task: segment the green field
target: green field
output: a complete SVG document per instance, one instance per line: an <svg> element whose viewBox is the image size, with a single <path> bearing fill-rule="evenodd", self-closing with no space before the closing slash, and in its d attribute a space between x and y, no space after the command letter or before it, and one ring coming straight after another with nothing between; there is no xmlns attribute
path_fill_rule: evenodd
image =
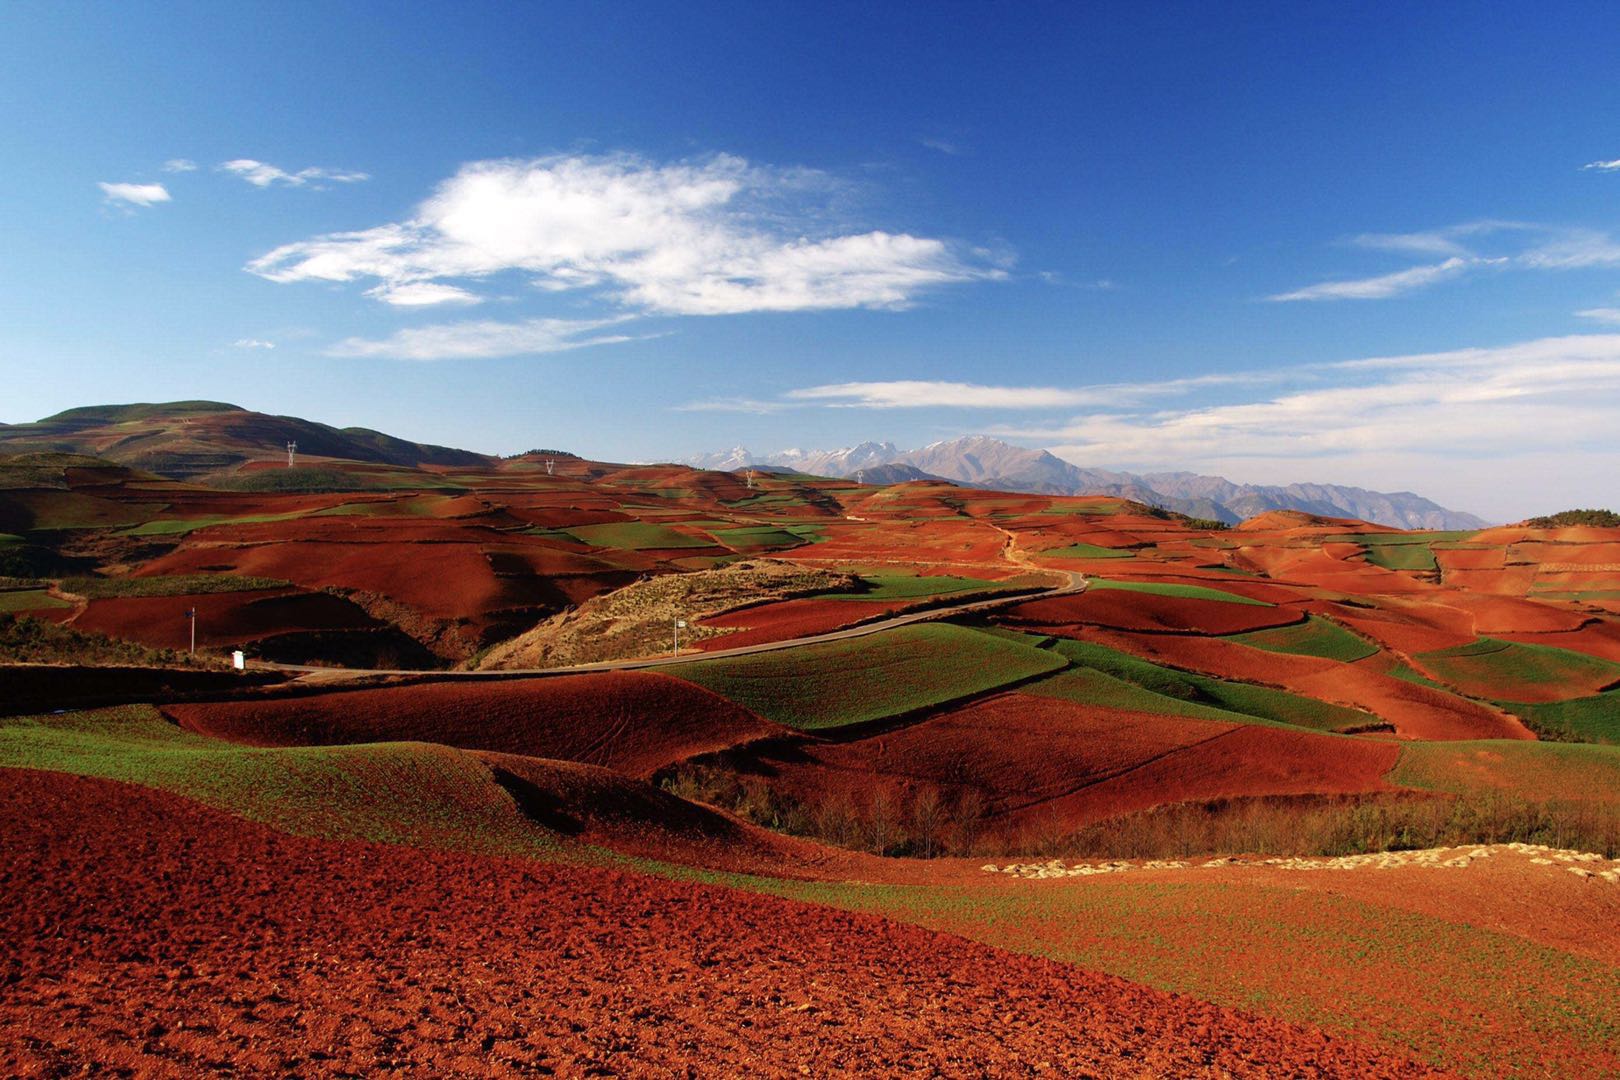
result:
<svg viewBox="0 0 1620 1080"><path fill-rule="evenodd" d="M45 769L129 782L165 790L296 834L479 849L498 852L541 851L552 845L553 836L526 820L478 757L452 748L424 743L379 743L332 747L250 748L182 731L149 705L50 716L0 719L0 767Z"/></svg>
<svg viewBox="0 0 1620 1080"><path fill-rule="evenodd" d="M292 583L280 579L224 574L193 574L140 577L80 577L63 579L61 586L64 591L91 599L150 597L253 591L288 588Z"/></svg>
<svg viewBox="0 0 1620 1080"><path fill-rule="evenodd" d="M566 531L583 542L593 546L628 550L696 548L714 547L713 541L681 532L665 525L641 521L626 521L571 527Z"/></svg>
<svg viewBox="0 0 1620 1080"><path fill-rule="evenodd" d="M1064 667L1065 661L1057 655L996 636L953 625L933 624L903 627L858 638L746 656L707 660L666 670L720 694L766 718L794 728L815 730L872 720L978 693Z"/></svg>
<svg viewBox="0 0 1620 1080"><path fill-rule="evenodd" d="M200 529L223 525L241 525L284 521L310 516L308 511L295 511L287 513L233 516L217 515L198 518L176 519L162 519L147 521L125 531L124 535L135 536L152 536L185 535Z"/></svg>
<svg viewBox="0 0 1620 1080"><path fill-rule="evenodd" d="M1438 569L1436 557L1429 546L1421 544L1382 544L1365 548L1367 562L1386 569L1410 571L1425 571Z"/></svg>
<svg viewBox="0 0 1620 1080"><path fill-rule="evenodd" d="M1259 600L1204 586L1177 583L1091 578L1087 589L1108 590L1124 590L1159 595L1226 602L1257 606L1272 607L1276 605Z"/></svg>
<svg viewBox="0 0 1620 1080"><path fill-rule="evenodd" d="M1110 676L1113 682L1078 680L1053 686L1053 680L1031 687L1030 692L1044 692L1073 700L1089 700L1081 695L1093 693L1092 703L1106 705L1125 699L1126 691L1115 683L1130 684L1149 696L1133 698L1140 703L1115 706L1209 718L1206 714L1184 711L1189 704L1230 714L1219 719L1269 722L1321 731L1335 731L1368 726L1380 722L1373 714L1274 689L1174 670L1101 645L1056 637L1048 647L1077 666Z"/></svg>
<svg viewBox="0 0 1620 1080"><path fill-rule="evenodd" d="M977 591L993 591L1001 587L1001 583L980 579L946 575L934 576L879 572L859 573L860 580L869 586L868 590L827 594L821 598L847 600L889 600L922 598Z"/></svg>
<svg viewBox="0 0 1620 1080"><path fill-rule="evenodd" d="M802 537L786 529L772 526L747 526L709 530L725 547L742 550L776 549L800 546L806 542Z"/></svg>
<svg viewBox="0 0 1620 1080"><path fill-rule="evenodd" d="M1111 548L1085 543L1076 543L1068 546L1044 550L1037 554L1043 557L1070 559L1102 559L1131 558L1135 557L1135 552L1129 549Z"/></svg>
<svg viewBox="0 0 1620 1080"><path fill-rule="evenodd" d="M72 607L71 603L50 595L43 589L0 591L0 612L13 612L50 609L59 609Z"/></svg>
<svg viewBox="0 0 1620 1080"><path fill-rule="evenodd" d="M1271 652L1319 657L1349 663L1374 655L1379 651L1378 647L1336 623L1313 614L1302 624L1232 635L1226 639Z"/></svg>
<svg viewBox="0 0 1620 1080"><path fill-rule="evenodd" d="M1433 677L1469 695L1494 700L1519 701L1526 688L1550 686L1571 688L1569 697L1584 696L1591 691L1620 683L1620 665L1581 653L1550 646L1517 643L1482 637L1471 644L1419 654L1415 658Z"/></svg>
<svg viewBox="0 0 1620 1080"><path fill-rule="evenodd" d="M1501 707L1517 715L1540 736L1562 741L1620 745L1620 689L1555 703L1533 704L1498 702Z"/></svg>
<svg viewBox="0 0 1620 1080"><path fill-rule="evenodd" d="M1531 802L1567 805L1581 803L1620 805L1620 746L1504 740L1414 743L1404 746L1400 759L1389 777L1391 782L1411 787L1456 794L1516 798Z"/></svg>

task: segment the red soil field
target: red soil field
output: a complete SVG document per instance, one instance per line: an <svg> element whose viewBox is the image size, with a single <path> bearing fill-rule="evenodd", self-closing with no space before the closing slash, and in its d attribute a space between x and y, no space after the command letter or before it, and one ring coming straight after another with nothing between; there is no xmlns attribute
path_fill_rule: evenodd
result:
<svg viewBox="0 0 1620 1080"><path fill-rule="evenodd" d="M1453 550L1439 549L1433 551L1438 566L1445 572L1473 570L1491 570L1500 569L1505 565L1506 549L1499 547L1486 549L1472 550Z"/></svg>
<svg viewBox="0 0 1620 1080"><path fill-rule="evenodd" d="M1389 742L1328 736L1244 724L1208 741L1146 762L1127 773L1085 787L1049 803L1029 807L1012 819L1043 827L1053 818L1067 822L1088 823L1176 802L1263 795L1307 795L1352 794L1392 790L1383 779L1399 758L1399 745Z"/></svg>
<svg viewBox="0 0 1620 1080"><path fill-rule="evenodd" d="M370 629L381 625L354 604L330 594L277 590L155 597L94 599L74 622L76 628L155 646L185 650L189 646L190 624L184 613L193 608L197 611L197 632L200 645L212 647L250 642L285 633L314 630L347 630Z"/></svg>
<svg viewBox="0 0 1620 1080"><path fill-rule="evenodd" d="M1589 620L1590 616L1563 608L1528 600L1506 597L1453 594L1444 599L1447 604L1470 612L1474 618L1474 629L1479 636L1493 635L1504 632L1545 633L1576 630Z"/></svg>
<svg viewBox="0 0 1620 1080"><path fill-rule="evenodd" d="M842 744L805 741L784 752L765 750L762 765L774 775L773 786L812 803L823 793L845 791L859 797L884 787L903 802L905 792L919 784L935 786L954 798L967 789L977 789L989 820L1008 832L1028 823L1068 830L1152 806L1196 799L1267 794L1334 794L1388 790L1381 777L1394 766L1399 750L1397 744L1125 711L1009 692L939 715L906 729Z"/></svg>
<svg viewBox="0 0 1620 1080"><path fill-rule="evenodd" d="M1593 621L1575 631L1536 633L1514 633L1502 632L1494 635L1502 639L1521 643L1545 645L1568 649L1611 661L1620 662L1620 622L1606 621Z"/></svg>
<svg viewBox="0 0 1620 1080"><path fill-rule="evenodd" d="M0 1069L13 1075L107 1072L197 1074L227 1062L246 1072L368 1074L388 1069L427 1074L504 1075L536 1071L630 1075L853 1073L1252 1075L1425 1075L1417 1065L1337 1038L920 929L774 898L611 871L291 837L153 791L56 774L9 771L0 785L0 983Z"/></svg>
<svg viewBox="0 0 1620 1080"><path fill-rule="evenodd" d="M1407 598L1379 597L1374 607L1359 599L1355 605L1322 600L1309 604L1310 610L1341 622L1386 648L1408 654L1449 648L1470 643L1478 637L1471 614L1440 602L1418 602Z"/></svg>
<svg viewBox="0 0 1620 1080"><path fill-rule="evenodd" d="M916 601L907 599L888 601L850 601L801 598L759 605L718 615L702 621L701 626L729 629L733 632L698 642L698 649L709 651L825 633L905 608Z"/></svg>
<svg viewBox="0 0 1620 1080"><path fill-rule="evenodd" d="M1324 701L1364 708L1395 727L1396 734L1406 738L1445 740L1470 739L1534 739L1519 720L1487 706L1383 674L1373 668L1357 664L1342 664L1317 658L1266 652L1229 641L1187 636L1138 634L1101 630L1087 636L1102 643L1168 665L1219 677L1276 686Z"/></svg>
<svg viewBox="0 0 1620 1080"><path fill-rule="evenodd" d="M144 566L142 574L186 574L216 568L245 575L281 578L314 590L332 586L377 593L412 607L428 617L480 623L489 612L530 602L534 598L509 580L497 577L480 547L472 543L424 543L409 537L398 542L348 543L286 540L249 546L201 545L193 542Z"/></svg>
<svg viewBox="0 0 1620 1080"><path fill-rule="evenodd" d="M1082 594L1029 601L1002 610L997 620L1035 632L1062 634L1066 628L1087 625L1148 632L1230 634L1294 624L1303 621L1304 613L1294 608L1273 607L1163 595L1120 589L1091 589Z"/></svg>
<svg viewBox="0 0 1620 1080"><path fill-rule="evenodd" d="M318 694L165 706L165 712L189 730L254 745L342 744L410 740L598 765L643 778L669 763L782 731L716 694L680 680L651 672L616 672L511 680L456 680Z"/></svg>

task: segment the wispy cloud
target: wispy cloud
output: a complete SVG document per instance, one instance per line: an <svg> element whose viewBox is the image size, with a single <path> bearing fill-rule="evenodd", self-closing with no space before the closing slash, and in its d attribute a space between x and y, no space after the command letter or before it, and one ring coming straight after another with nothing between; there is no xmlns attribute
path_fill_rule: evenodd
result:
<svg viewBox="0 0 1620 1080"><path fill-rule="evenodd" d="M825 203L839 184L815 170L771 168L726 155L662 165L626 155L485 161L468 164L443 184L405 221L283 245L250 262L247 269L274 282L375 281L370 294L387 301L409 287L433 285L441 291L404 294L467 303L467 283L510 271L528 275L533 285L546 291L596 290L625 307L666 314L707 315L767 311L906 307L925 291L953 283L1005 277L1003 267L937 239L885 231L843 232L828 227Z"/></svg>
<svg viewBox="0 0 1620 1080"><path fill-rule="evenodd" d="M1575 311L1574 315L1578 317L1609 325L1620 325L1620 307L1598 307Z"/></svg>
<svg viewBox="0 0 1620 1080"><path fill-rule="evenodd" d="M321 182L348 183L361 182L370 179L368 173L311 166L292 173L265 162L245 158L224 162L218 167L223 171L238 176L256 187L267 188L278 184L291 187L320 186Z"/></svg>
<svg viewBox="0 0 1620 1080"><path fill-rule="evenodd" d="M195 171L199 168L195 162L184 158L175 158L165 162L162 167L164 172L173 173L183 173Z"/></svg>
<svg viewBox="0 0 1620 1080"><path fill-rule="evenodd" d="M671 411L684 412L708 412L765 415L778 413L793 406L789 403L780 401L762 400L743 397L731 397L695 401L676 406Z"/></svg>
<svg viewBox="0 0 1620 1080"><path fill-rule="evenodd" d="M966 152L964 148L957 142L941 138L928 136L918 137L917 142L922 146L950 156L959 156Z"/></svg>
<svg viewBox="0 0 1620 1080"><path fill-rule="evenodd" d="M791 407L886 409L936 408L989 409L1029 411L1094 406L1122 406L1210 387L1261 383L1289 377L1289 372L1251 371L1222 373L1147 382L1093 384L1079 387L1001 386L939 380L900 380L834 383L788 390L779 400L762 403L740 398L749 405L769 405L772 412ZM681 408L685 411L758 411L730 408L729 403L740 399L721 399L717 402L695 402Z"/></svg>
<svg viewBox="0 0 1620 1080"><path fill-rule="evenodd" d="M1470 487L1482 492L1513 477L1522 498L1553 498L1552 491L1585 489L1587 498L1614 498L1613 472L1532 473L1503 469L1502 460L1540 455L1542 461L1568 452L1571 462L1620 459L1613 447L1613 418L1620 410L1620 333L1542 339L1503 347L1373 358L1314 366L1304 371L1311 388L1222 404L1156 410L1096 409L1059 425L1001 425L989 433L1045 443L1053 452L1077 464L1146 469L1222 469L1242 475L1290 473L1328 479L1335 474L1367 485L1386 475L1395 486L1408 490L1422 481L1441 484L1448 471L1467 475Z"/></svg>
<svg viewBox="0 0 1620 1080"><path fill-rule="evenodd" d="M1266 297L1275 302L1314 301L1356 299L1383 299L1403 294L1462 274L1477 266L1503 264L1505 259L1488 260L1455 256L1436 264L1413 267L1404 270L1366 278L1325 282Z"/></svg>
<svg viewBox="0 0 1620 1080"><path fill-rule="evenodd" d="M261 339L243 338L235 341L231 344L234 348L245 349L256 349L271 350L277 347L273 341Z"/></svg>
<svg viewBox="0 0 1620 1080"><path fill-rule="evenodd" d="M465 305L474 305L482 302L482 298L475 294L455 286L431 282L420 281L381 285L366 291L366 295L395 306L408 307L433 306L442 304Z"/></svg>
<svg viewBox="0 0 1620 1080"><path fill-rule="evenodd" d="M1616 171L1620 171L1620 159L1612 160L1601 160L1590 162L1581 167L1585 170L1593 170L1609 172Z"/></svg>
<svg viewBox="0 0 1620 1080"><path fill-rule="evenodd" d="M515 322L469 321L403 329L383 339L348 338L327 349L327 355L338 357L383 358L422 361L454 359L477 359L553 353L591 346L634 341L633 335L596 333L627 319L576 320L537 318Z"/></svg>
<svg viewBox="0 0 1620 1080"><path fill-rule="evenodd" d="M1386 299L1485 270L1569 270L1620 266L1620 242L1607 232L1594 229L1550 226L1518 221L1484 220L1420 232L1402 233L1367 233L1351 238L1350 243L1357 247L1405 254L1446 256L1442 261L1366 277L1322 282L1268 296L1268 300L1279 302Z"/></svg>
<svg viewBox="0 0 1620 1080"><path fill-rule="evenodd" d="M126 207L148 207L171 201L171 195L162 184L120 183L97 182L108 204Z"/></svg>

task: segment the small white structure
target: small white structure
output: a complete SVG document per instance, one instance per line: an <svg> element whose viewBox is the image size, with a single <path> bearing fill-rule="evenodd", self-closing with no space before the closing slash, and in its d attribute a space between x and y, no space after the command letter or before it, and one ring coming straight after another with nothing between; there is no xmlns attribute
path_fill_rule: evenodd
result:
<svg viewBox="0 0 1620 1080"><path fill-rule="evenodd" d="M238 671L245 671L245 656L243 651L239 650L235 650L232 654L232 661L234 669Z"/></svg>
<svg viewBox="0 0 1620 1080"><path fill-rule="evenodd" d="M679 634L680 630L686 628L687 624L685 619L674 619L674 655L679 656Z"/></svg>

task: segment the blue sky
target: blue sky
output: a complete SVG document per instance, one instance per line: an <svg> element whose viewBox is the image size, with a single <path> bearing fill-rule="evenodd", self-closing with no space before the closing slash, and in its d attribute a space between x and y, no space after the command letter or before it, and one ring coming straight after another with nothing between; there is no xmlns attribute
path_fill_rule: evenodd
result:
<svg viewBox="0 0 1620 1080"><path fill-rule="evenodd" d="M1515 12L1460 5L1269 6L692 4L8 5L0 13L0 422L27 421L76 404L203 397L492 452L553 445L608 459L665 459L741 443L760 451L888 438L906 446L983 431L1095 466L1196 469L1261 483L1311 480L1413 490L1496 519L1620 498L1620 81L1613 77L1620 19L1608 5L1540 5Z"/></svg>

